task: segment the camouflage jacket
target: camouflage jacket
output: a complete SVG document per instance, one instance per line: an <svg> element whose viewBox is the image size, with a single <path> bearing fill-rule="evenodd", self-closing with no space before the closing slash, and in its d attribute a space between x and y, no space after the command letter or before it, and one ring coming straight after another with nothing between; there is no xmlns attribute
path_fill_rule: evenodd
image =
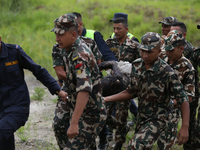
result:
<svg viewBox="0 0 200 150"><path fill-rule="evenodd" d="M186 44L184 46L183 54L187 59L191 59L190 58L193 52L194 48L194 47L191 43L186 40L185 39Z"/></svg>
<svg viewBox="0 0 200 150"><path fill-rule="evenodd" d="M198 101L199 96L200 98L199 85L199 80L198 73L199 75L198 69L198 65L200 68L200 47L197 47L193 52L193 53L190 59L193 66L195 70L195 97Z"/></svg>
<svg viewBox="0 0 200 150"><path fill-rule="evenodd" d="M118 61L122 60L123 61L129 61L131 63L136 59L140 57L138 48L136 47L140 44L133 40L130 40L128 37L120 46L120 44L116 38L110 38L106 40L106 43L111 50L115 55Z"/></svg>
<svg viewBox="0 0 200 150"><path fill-rule="evenodd" d="M138 97L138 110L139 114L138 118L138 122L143 123L149 120L154 119L158 119L162 121L170 120L169 119L169 114L173 111L168 107L170 100L170 95L174 95L176 99L178 104L180 104L188 100L187 96L180 81L178 77L170 66L160 58L157 59L152 66L152 67L147 70L146 71L145 65L142 59L140 58L139 58L132 63L132 69L131 80L127 90L133 97Z"/></svg>
<svg viewBox="0 0 200 150"><path fill-rule="evenodd" d="M163 54L161 58L162 59L170 65L174 71L178 76L180 80L183 85L183 87L188 97L189 96L194 97L195 95L195 72L194 68L191 63L187 58L183 56L177 61L172 64L169 64L168 62L168 58L166 54L165 56L163 52L162 54Z"/></svg>
<svg viewBox="0 0 200 150"><path fill-rule="evenodd" d="M63 57L65 54L65 49L63 49L59 48L59 46L57 42L53 47L52 52L53 63L53 67L60 66L64 66L63 61ZM93 53L97 61L98 60L102 58L102 54L101 53L97 47L96 43L93 39L81 36L80 38L84 41L91 50Z"/></svg>
<svg viewBox="0 0 200 150"><path fill-rule="evenodd" d="M90 121L94 121L95 116L96 116L100 117L101 113L101 112L105 110L104 106L102 103L103 97L102 99L101 92L102 94L101 88L100 75L97 63L96 62L95 58L92 52L87 46L81 39L79 36L76 41L68 51L62 51L62 52L65 68L66 66L67 81L65 81L65 86L67 87L68 97L68 104L70 108L70 112L73 113L76 103L77 96L78 92L83 91L88 91L90 94L88 102L86 106L82 115L82 117L87 119Z"/></svg>

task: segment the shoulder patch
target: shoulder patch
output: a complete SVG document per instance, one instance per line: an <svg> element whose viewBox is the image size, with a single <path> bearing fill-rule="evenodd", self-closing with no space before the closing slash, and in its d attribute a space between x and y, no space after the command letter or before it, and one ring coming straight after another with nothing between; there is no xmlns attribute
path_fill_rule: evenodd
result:
<svg viewBox="0 0 200 150"><path fill-rule="evenodd" d="M72 59L73 61L79 58L78 50L75 50L72 55Z"/></svg>

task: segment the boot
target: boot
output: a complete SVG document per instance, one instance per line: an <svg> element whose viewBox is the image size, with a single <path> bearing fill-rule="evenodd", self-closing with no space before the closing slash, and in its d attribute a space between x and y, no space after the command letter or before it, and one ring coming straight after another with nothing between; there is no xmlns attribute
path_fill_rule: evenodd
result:
<svg viewBox="0 0 200 150"><path fill-rule="evenodd" d="M101 139L100 137L99 144L97 150L106 150L108 146L108 144L107 139Z"/></svg>

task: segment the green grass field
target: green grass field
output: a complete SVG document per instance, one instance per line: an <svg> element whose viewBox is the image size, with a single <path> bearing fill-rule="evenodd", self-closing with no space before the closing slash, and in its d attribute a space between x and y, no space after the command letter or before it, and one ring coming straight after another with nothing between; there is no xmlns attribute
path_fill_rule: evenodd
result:
<svg viewBox="0 0 200 150"><path fill-rule="evenodd" d="M121 1L111 0L103 0L99 1L93 0L56 0L58 1L50 0L1 0L0 3L1 13L0 24L0 28L2 40L7 43L19 44L34 61L46 68L54 77L55 75L52 65L51 51L54 43L55 43L55 37L54 33L50 32L54 25L52 21L63 14L75 11L81 13L83 18L84 28L93 29L101 32L105 39L109 38L109 37L112 32L112 25L109 21L116 12L123 12L128 14L129 27L129 31L135 35L140 40L141 36L150 31L161 33L161 25L157 23L162 20L163 17L170 16L176 17L187 25L188 29L187 40L191 42L195 46L199 46L200 33L195 26L200 22L200 13L198 13L200 6L200 1L196 0L161 0L163 1L155 0L143 0L139 1L135 0L125 0Z"/></svg>

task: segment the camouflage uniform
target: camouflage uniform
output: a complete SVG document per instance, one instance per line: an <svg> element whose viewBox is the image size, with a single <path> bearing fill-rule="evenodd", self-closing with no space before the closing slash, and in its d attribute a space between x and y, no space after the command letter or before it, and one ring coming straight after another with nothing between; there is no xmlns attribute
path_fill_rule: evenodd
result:
<svg viewBox="0 0 200 150"><path fill-rule="evenodd" d="M61 150L62 149L63 149L66 144L66 143L68 140L66 129L68 127L69 123L66 122L69 122L69 110L66 104L66 103L59 99L58 100L56 106L53 122L52 126L53 126L54 131L57 142ZM62 49L58 47L60 46L56 43L53 47L52 52L53 63L53 67L60 66L65 66L64 62L65 58L65 49ZM79 37L83 40L92 51L97 61L98 60L102 58L102 57L101 53L100 53L94 40L90 38L80 36L82 37ZM64 85L62 88L62 90L66 91L65 82L64 80Z"/></svg>
<svg viewBox="0 0 200 150"><path fill-rule="evenodd" d="M106 118L106 111L104 106L102 102L103 100L101 96L100 74L96 62L95 58L93 54L84 41L83 42L79 36L76 41L73 45L69 51L67 51L64 49L59 49L57 45L54 45L52 56L54 61L54 66L65 66L65 70L67 75L67 81L64 81L64 86L68 94L68 100L66 103L59 100L58 101L55 113L54 121L53 125L56 138L59 145L60 149L96 149L95 143L95 139L97 135L104 125ZM76 96L79 91L88 91L90 94L89 99L81 117L79 121L79 134L73 139L68 139L66 132L66 127L69 126L69 121L73 113L76 102ZM63 17L65 22L68 15L67 13L54 21L57 27L56 21ZM57 31L53 29L54 32L63 32L61 31ZM71 15L68 16L71 17Z"/></svg>
<svg viewBox="0 0 200 150"><path fill-rule="evenodd" d="M189 131L189 138L187 142L185 144L184 142L183 148L184 146L184 150L191 150L191 145L195 144L194 143L193 138L194 138L193 136L195 132L194 128L195 130L196 118L196 112L198 111L196 111L198 104L198 99L194 98L193 99L190 103L190 116ZM186 40L185 39L186 45L185 43L184 48L183 55L190 60L194 49L194 47L191 43Z"/></svg>
<svg viewBox="0 0 200 150"><path fill-rule="evenodd" d="M106 103L106 106L108 115L107 120L107 124L112 128L116 129L115 138L116 143L120 143L122 144L124 143L126 139L126 135L128 132L127 121L128 113L128 109L130 105L130 101L123 101L119 102L110 102ZM118 61L122 60L123 61L129 61L130 63L134 61L135 59L139 58L139 52L137 48L137 46L140 44L136 42L127 38L125 42L120 45L120 44L116 38L112 39L111 38L106 40L106 43L111 50L112 50L116 57ZM115 108L116 106L116 114L114 118L112 115L113 109ZM115 94L117 93L112 93Z"/></svg>
<svg viewBox="0 0 200 150"><path fill-rule="evenodd" d="M171 118L172 109L169 107L170 97L170 92L174 95L179 105L184 102L189 100L188 99L183 89L183 87L178 77L170 66L165 62L159 58L155 61L153 65L146 71L145 65L141 57L132 63L132 67L131 82L127 88L127 92L131 94L134 97L138 97L138 110L137 121L135 130L135 134L129 143L128 149L151 149L154 143L162 132L167 129L168 123ZM160 36L156 33L149 32L142 37L142 43L139 47L140 49L149 51L150 50L160 43Z"/></svg>
<svg viewBox="0 0 200 150"><path fill-rule="evenodd" d="M196 48L193 52L193 53L191 57L191 62L193 65L195 69L195 98L194 98L197 103L196 105L198 106L198 101L200 96L199 89L199 81L198 72L199 74L198 69L198 65L200 68L200 47ZM195 143L195 146L192 142L193 145L191 145L190 149L194 149L195 150L200 149L200 106L198 109L198 113L196 125L195 129L193 133L194 137L192 137L192 141L193 143L193 139Z"/></svg>
<svg viewBox="0 0 200 150"><path fill-rule="evenodd" d="M187 95L187 96L194 97L195 89L195 82L194 78L195 74L195 71L192 65L189 60L182 55L182 57L178 60L172 64L170 64L170 65L178 76L180 80ZM181 116L181 107L176 105L173 110L173 114L167 129L167 131L163 132L159 138L157 142L160 150L167 149L169 149L175 144L178 131L178 124L180 120ZM175 30L171 31L170 31L165 39L165 50L173 50L178 44L184 40L184 39L183 35L179 32ZM167 55L162 55L162 59L166 62L169 63ZM171 99L174 99L174 97L172 94Z"/></svg>
<svg viewBox="0 0 200 150"><path fill-rule="evenodd" d="M194 49L194 47L191 43L186 40L185 39L184 51L183 49L183 54L187 59L191 59L190 58Z"/></svg>

